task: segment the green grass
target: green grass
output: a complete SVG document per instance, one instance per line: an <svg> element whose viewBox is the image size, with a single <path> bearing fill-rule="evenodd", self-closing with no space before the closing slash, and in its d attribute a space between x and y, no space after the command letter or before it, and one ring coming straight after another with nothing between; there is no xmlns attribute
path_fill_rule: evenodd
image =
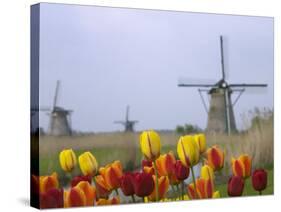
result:
<svg viewBox="0 0 281 212"><path fill-rule="evenodd" d="M271 170L267 170L268 172L268 182L267 187L262 193L262 195L272 195L274 192L274 179L273 181L274 176L274 172L271 168ZM250 178L246 180L243 193L243 196L250 196L259 195L258 192L253 189L251 180ZM223 184L221 185L217 185L215 186L215 190L219 190L221 195L221 197L228 197L227 192L227 184Z"/></svg>

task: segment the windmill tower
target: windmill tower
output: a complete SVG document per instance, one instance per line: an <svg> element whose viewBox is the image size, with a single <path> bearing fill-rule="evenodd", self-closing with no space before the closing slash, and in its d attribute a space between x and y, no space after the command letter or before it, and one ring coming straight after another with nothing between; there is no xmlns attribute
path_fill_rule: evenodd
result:
<svg viewBox="0 0 281 212"><path fill-rule="evenodd" d="M134 125L139 122L135 120L129 120L129 111L130 107L128 106L127 105L126 110L125 121L114 121L115 124L121 124L123 125L125 129L124 128L124 132L133 132L134 130Z"/></svg>
<svg viewBox="0 0 281 212"><path fill-rule="evenodd" d="M214 132L225 133L230 134L237 131L234 114L233 107L239 99L241 95L242 95L246 88L251 87L267 87L267 84L249 84L245 83L235 84L229 84L226 80L224 65L223 40L224 37L220 36L220 46L221 64L221 68L222 78L216 83L193 83L179 82L178 87L197 87L202 101L205 108L208 114L208 118L206 132ZM207 92L210 96L209 109L207 109L207 106L202 95L202 92ZM231 97L234 92L239 92L236 98L233 102Z"/></svg>

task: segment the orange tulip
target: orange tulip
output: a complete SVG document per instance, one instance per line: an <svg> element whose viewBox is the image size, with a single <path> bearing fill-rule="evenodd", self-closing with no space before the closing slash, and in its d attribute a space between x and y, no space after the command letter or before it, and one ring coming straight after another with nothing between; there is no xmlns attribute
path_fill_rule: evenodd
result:
<svg viewBox="0 0 281 212"><path fill-rule="evenodd" d="M224 153L219 147L215 146L214 146L210 148L209 148L206 153L207 155L207 162L206 162L209 166L213 168L214 171L217 171L222 169L224 165Z"/></svg>
<svg viewBox="0 0 281 212"><path fill-rule="evenodd" d="M113 163L109 164L106 166L99 169L100 174L103 176L107 184L109 185L110 189L116 189L120 187L120 183L122 175L123 175L122 166L120 161L114 161Z"/></svg>
<svg viewBox="0 0 281 212"><path fill-rule="evenodd" d="M109 186L106 182L102 175L99 175L95 177L96 186L97 192L98 197L101 198L107 198L111 192L111 190Z"/></svg>
<svg viewBox="0 0 281 212"><path fill-rule="evenodd" d="M39 179L39 189L40 193L44 193L53 188L57 188L59 187L59 183L57 173L54 172L52 175L48 176L40 176Z"/></svg>
<svg viewBox="0 0 281 212"><path fill-rule="evenodd" d="M156 161L156 167L159 174L159 176L166 176L170 177L174 172L174 168L176 161L175 157L172 151L169 152L169 153L162 155L160 155L158 159Z"/></svg>
<svg viewBox="0 0 281 212"><path fill-rule="evenodd" d="M154 168L153 167L145 166L143 168L143 172L149 174L154 175L155 173Z"/></svg>
<svg viewBox="0 0 281 212"><path fill-rule="evenodd" d="M208 198L212 198L213 197L214 189L213 185L211 180L207 180L202 178L198 178L196 181L196 187L199 200L200 199ZM192 199L196 199L195 188L194 189L194 184L192 183L193 184L189 184L187 190L188 188L188 193L190 198Z"/></svg>
<svg viewBox="0 0 281 212"><path fill-rule="evenodd" d="M99 199L96 204L99 205L111 205L120 204L120 199L118 197L114 197L111 199Z"/></svg>
<svg viewBox="0 0 281 212"><path fill-rule="evenodd" d="M167 176L160 176L162 177L158 178L158 183L159 195L159 199L160 199L164 198L168 190L169 186L169 180ZM148 197L150 200L155 201L156 199L156 186L154 186L154 190L153 191ZM154 184L156 184L156 177L157 176L153 175Z"/></svg>
<svg viewBox="0 0 281 212"><path fill-rule="evenodd" d="M244 154L239 156L238 159L232 158L232 169L233 173L235 176L239 176L243 178L249 178L247 177L251 176L251 159L248 155Z"/></svg>
<svg viewBox="0 0 281 212"><path fill-rule="evenodd" d="M90 183L86 181L82 181L78 183L75 187L79 187L84 193L86 198L86 205L88 206L92 206L94 205L94 201L96 198L96 192L94 187L89 184Z"/></svg>
<svg viewBox="0 0 281 212"><path fill-rule="evenodd" d="M85 194L83 190L79 187L75 186L76 187L72 187L68 192L67 190L64 194L64 207L73 207L86 206L87 202L87 199Z"/></svg>

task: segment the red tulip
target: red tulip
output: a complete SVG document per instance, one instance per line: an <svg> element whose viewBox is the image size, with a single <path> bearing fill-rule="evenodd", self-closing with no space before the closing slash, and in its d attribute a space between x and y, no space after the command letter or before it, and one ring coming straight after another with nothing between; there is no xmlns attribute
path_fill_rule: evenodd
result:
<svg viewBox="0 0 281 212"><path fill-rule="evenodd" d="M82 181L86 181L90 183L88 184L91 184L92 179L91 181L91 176L87 175L88 176L77 176L72 179L71 183L71 187L75 187L78 183Z"/></svg>
<svg viewBox="0 0 281 212"><path fill-rule="evenodd" d="M152 161L146 160L142 160L142 169L145 167L152 167Z"/></svg>
<svg viewBox="0 0 281 212"><path fill-rule="evenodd" d="M135 174L134 175L134 190L136 195L140 197L144 197L149 195L153 192L154 188L154 182L153 178L151 174L143 173L137 173Z"/></svg>
<svg viewBox="0 0 281 212"><path fill-rule="evenodd" d="M266 188L267 186L267 172L263 169L257 169L259 170L255 170L252 175L252 185L255 190L260 192Z"/></svg>
<svg viewBox="0 0 281 212"><path fill-rule="evenodd" d="M120 186L122 191L124 195L129 196L134 195L135 191L134 193L134 176L133 174L128 172L129 173L125 173L121 178L121 184Z"/></svg>
<svg viewBox="0 0 281 212"><path fill-rule="evenodd" d="M231 196L241 196L243 192L244 186L244 181L242 177L238 176L233 176L229 179L228 184L228 195Z"/></svg>
<svg viewBox="0 0 281 212"><path fill-rule="evenodd" d="M175 164L175 174L177 179L181 181L187 179L189 176L189 168L185 167L180 160L177 160Z"/></svg>
<svg viewBox="0 0 281 212"><path fill-rule="evenodd" d="M52 208L62 208L64 205L64 200L63 198L64 194L63 189L60 189L52 188L50 189L44 193L41 193L40 196L40 207L41 209Z"/></svg>

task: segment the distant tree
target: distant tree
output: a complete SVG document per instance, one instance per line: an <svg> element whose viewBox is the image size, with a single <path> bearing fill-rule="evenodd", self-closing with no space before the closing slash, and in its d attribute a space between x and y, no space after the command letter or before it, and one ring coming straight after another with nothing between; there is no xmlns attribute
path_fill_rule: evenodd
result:
<svg viewBox="0 0 281 212"><path fill-rule="evenodd" d="M178 125L176 128L176 133L183 135L186 134L192 134L202 132L202 129L200 128L196 125L188 124L184 124L186 125L181 126L183 125Z"/></svg>

